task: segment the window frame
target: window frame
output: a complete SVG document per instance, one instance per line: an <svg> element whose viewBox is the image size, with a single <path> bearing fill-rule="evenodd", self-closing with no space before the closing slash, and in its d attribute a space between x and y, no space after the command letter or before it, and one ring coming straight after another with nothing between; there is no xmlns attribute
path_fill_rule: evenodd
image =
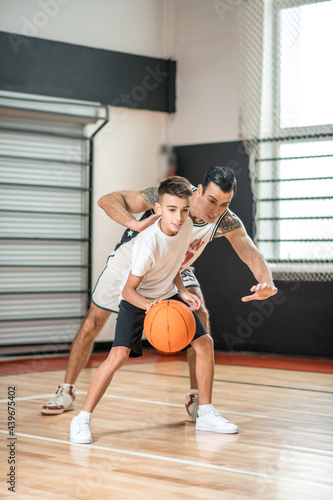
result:
<svg viewBox="0 0 333 500"><path fill-rule="evenodd" d="M257 171L255 182L259 203L261 199L261 186L262 178L260 170L266 155L263 155L262 150L269 151L269 157L273 159L271 169L275 172L272 183L271 194L272 201L271 226L269 232L272 236L271 250L273 257L267 259L270 264L275 278L288 279L297 276L307 280L318 279L318 269L314 269L311 260L303 259L293 259L288 262L280 258L280 243L279 238L281 217L279 217L280 201L277 194L278 190L276 186L280 183L278 173L280 153L280 145L290 143L299 144L323 140L333 140L333 123L321 125L310 125L295 127L281 127L281 77L280 68L281 58L279 38L280 34L280 11L284 9L322 3L327 0L274 0L272 8L265 10L264 23L264 29L271 34L271 46L273 57L273 63L268 62L267 57L263 61L263 78L267 77L267 71L271 72L269 76L274 85L270 85L268 93L266 88L263 93L261 104L264 115L260 125L261 135L254 153L254 160ZM318 264L322 263L323 274L329 279L333 279L333 260L318 259ZM257 213L255 222L258 229L256 240L259 247L262 240L259 236L261 215ZM263 122L270 131L267 137L263 132Z"/></svg>

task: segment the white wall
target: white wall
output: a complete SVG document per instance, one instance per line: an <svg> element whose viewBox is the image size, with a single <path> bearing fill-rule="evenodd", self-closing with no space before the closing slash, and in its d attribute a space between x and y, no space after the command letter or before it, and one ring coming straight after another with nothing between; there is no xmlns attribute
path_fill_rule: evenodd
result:
<svg viewBox="0 0 333 500"><path fill-rule="evenodd" d="M239 60L239 8L241 0L171 0L168 11L168 55L177 60L177 92L176 115L170 119L169 139L175 145L180 145L210 142L232 141L239 139L239 111L240 93Z"/></svg>
<svg viewBox="0 0 333 500"><path fill-rule="evenodd" d="M164 51L163 26L163 0L4 0L0 0L0 30L30 36L105 49L157 57L163 57Z"/></svg>

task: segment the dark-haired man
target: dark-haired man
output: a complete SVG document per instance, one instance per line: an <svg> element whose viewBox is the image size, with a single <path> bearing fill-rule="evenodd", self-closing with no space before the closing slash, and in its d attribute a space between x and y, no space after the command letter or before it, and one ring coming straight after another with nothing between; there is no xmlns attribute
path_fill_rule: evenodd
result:
<svg viewBox="0 0 333 500"><path fill-rule="evenodd" d="M56 394L42 407L42 414L46 415L59 414L74 408L75 391L74 384L77 377L89 358L95 338L112 312L117 312L118 308L119 288L129 264L135 236L156 221L157 217L152 211L157 200L157 186L140 191L124 191L107 194L99 200L98 204L110 218L127 228L122 238L109 258L106 266L98 281L92 296L92 303L86 317L73 342L64 383L58 386ZM248 235L241 221L228 207L237 189L237 182L232 169L225 167L214 167L205 174L203 182L197 188L193 187L193 193L190 210L190 216L193 222L193 233L181 271L183 282L189 292L198 296L202 304L197 313L208 333L210 333L209 318L200 287L191 266L211 240L223 236L227 238L240 258L248 265L258 283L251 288L252 295L244 296L242 301L263 300L277 293L271 272L264 258ZM198 399L197 384L195 376L195 353L189 348L188 353L191 389L185 398L185 411L188 419L195 421ZM133 214L143 214L139 221Z"/></svg>

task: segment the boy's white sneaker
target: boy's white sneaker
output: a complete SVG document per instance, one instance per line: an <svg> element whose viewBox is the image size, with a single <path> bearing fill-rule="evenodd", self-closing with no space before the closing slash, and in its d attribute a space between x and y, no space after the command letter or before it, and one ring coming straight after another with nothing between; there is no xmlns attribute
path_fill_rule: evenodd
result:
<svg viewBox="0 0 333 500"><path fill-rule="evenodd" d="M195 423L198 410L199 404L198 390L194 389L193 388L185 397L185 419L188 421Z"/></svg>
<svg viewBox="0 0 333 500"><path fill-rule="evenodd" d="M204 416L200 416L199 411L196 418L196 430L206 431L210 431L220 433L231 434L238 433L239 429L238 427L222 417L216 409L212 406L208 412Z"/></svg>
<svg viewBox="0 0 333 500"><path fill-rule="evenodd" d="M70 441L77 444L88 444L92 442L92 439L90 429L91 419L84 417L79 414L75 417L73 419L71 423L70 430Z"/></svg>
<svg viewBox="0 0 333 500"><path fill-rule="evenodd" d="M44 415L56 415L61 414L64 412L69 411L74 409L75 393L75 389L74 385L70 385L65 387L62 383L62 385L58 385L57 391L52 397L42 408L41 413Z"/></svg>

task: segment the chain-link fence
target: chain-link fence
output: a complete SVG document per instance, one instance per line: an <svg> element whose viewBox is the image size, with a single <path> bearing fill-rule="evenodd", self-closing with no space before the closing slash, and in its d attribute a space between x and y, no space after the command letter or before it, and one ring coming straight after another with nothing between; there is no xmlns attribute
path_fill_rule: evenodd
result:
<svg viewBox="0 0 333 500"><path fill-rule="evenodd" d="M242 136L250 158L250 171L253 190L255 194L257 210L255 217L257 231L256 238L257 245L270 263L276 279L320 280L332 280L333 274L333 100L331 94L333 86L333 74L331 66L331 49L333 45L333 36L330 24L333 17L333 1L267 0L254 0L250 2L244 0L241 7L242 115Z"/></svg>

